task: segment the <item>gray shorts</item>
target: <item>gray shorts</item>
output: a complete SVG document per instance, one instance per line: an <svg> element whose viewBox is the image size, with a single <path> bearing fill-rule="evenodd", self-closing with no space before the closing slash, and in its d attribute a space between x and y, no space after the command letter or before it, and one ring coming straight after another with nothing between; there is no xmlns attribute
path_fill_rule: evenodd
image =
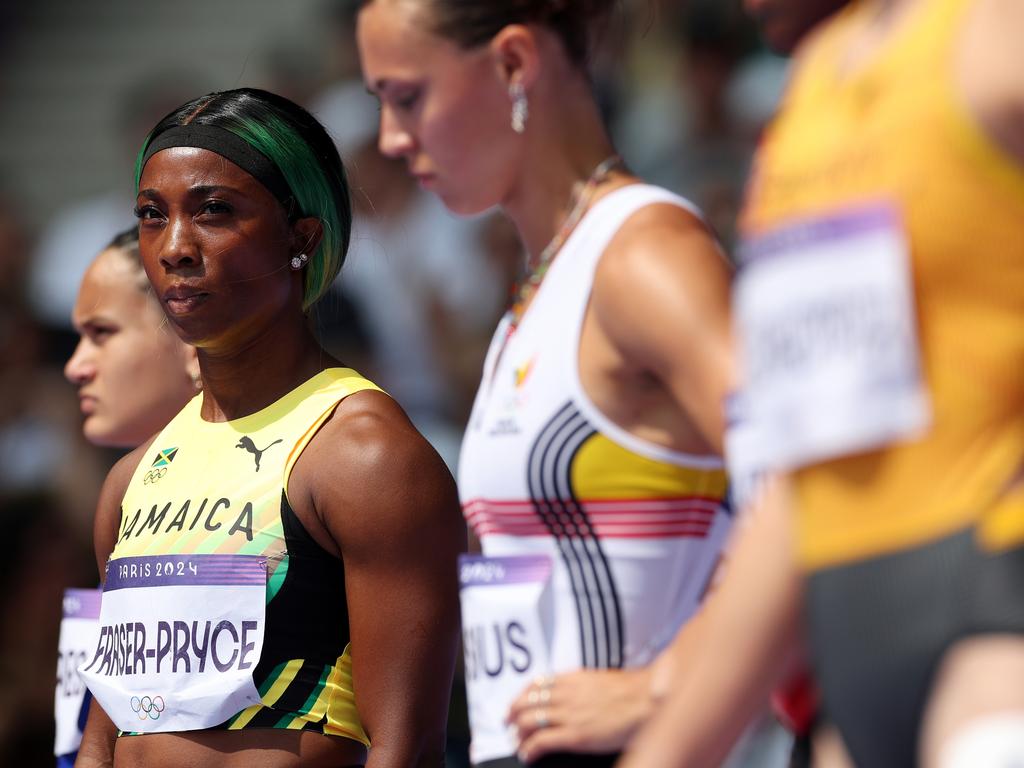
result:
<svg viewBox="0 0 1024 768"><path fill-rule="evenodd" d="M837 725L856 765L868 768L905 768L916 765L922 717L936 671L946 652L960 639L983 634L1024 634L1024 547L993 555L978 548L971 529L921 547L813 573L809 578L807 592L808 624L816 677L821 687L824 717Z"/></svg>

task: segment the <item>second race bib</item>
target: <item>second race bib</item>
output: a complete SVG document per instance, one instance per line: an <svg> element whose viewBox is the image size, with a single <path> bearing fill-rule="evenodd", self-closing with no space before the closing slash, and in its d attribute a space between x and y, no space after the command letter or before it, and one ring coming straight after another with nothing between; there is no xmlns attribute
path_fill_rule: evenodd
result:
<svg viewBox="0 0 1024 768"><path fill-rule="evenodd" d="M88 661L96 646L96 639L99 632L101 593L99 589L66 589L63 598L63 613L58 644L57 684L55 694L55 756L74 754L81 741L86 686L78 672L78 667Z"/></svg>
<svg viewBox="0 0 1024 768"><path fill-rule="evenodd" d="M463 555L459 561L466 686L472 739L470 753L473 764L515 753L516 743L504 721L513 700L536 677L550 673L550 636L545 627L551 627L553 607L550 593L551 559L545 555L494 557Z"/></svg>

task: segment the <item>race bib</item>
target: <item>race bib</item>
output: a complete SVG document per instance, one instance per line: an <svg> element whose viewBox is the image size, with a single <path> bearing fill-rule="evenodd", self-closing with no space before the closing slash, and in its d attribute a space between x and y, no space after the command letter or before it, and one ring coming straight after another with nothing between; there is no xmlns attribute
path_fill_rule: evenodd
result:
<svg viewBox="0 0 1024 768"><path fill-rule="evenodd" d="M737 391L728 396L725 403L726 427L724 438L725 457L728 477L730 502L737 513L743 514L756 497L757 490L765 478L767 469L763 452L763 439L756 429L757 425L750 416L746 400L742 392Z"/></svg>
<svg viewBox="0 0 1024 768"><path fill-rule="evenodd" d="M759 237L741 251L742 268L735 287L735 306L743 372L745 408L756 425L756 446L746 445L744 461L772 468L792 468L881 447L891 442L919 436L929 424L929 406L920 368L908 247L898 213L890 207L875 206L808 221Z"/></svg>
<svg viewBox="0 0 1024 768"><path fill-rule="evenodd" d="M261 700L251 676L261 656L265 625L266 559L256 555L172 555L129 557L109 561L103 594L98 640L88 662L79 669L96 699L121 731L146 733L196 730L215 726Z"/></svg>
<svg viewBox="0 0 1024 768"><path fill-rule="evenodd" d="M545 555L491 558L464 554L459 560L465 669L470 727L472 736L470 755L473 764L514 754L517 743L505 721L511 703L535 677L550 673L550 633L546 628L552 627L553 609L549 585L552 567L550 558Z"/></svg>
<svg viewBox="0 0 1024 768"><path fill-rule="evenodd" d="M66 589L63 598L63 618L60 626L55 697L55 717L56 727L54 754L60 756L74 753L80 746L85 713L83 709L86 687L78 672L78 667L83 664L91 657L99 630L101 592L97 589Z"/></svg>

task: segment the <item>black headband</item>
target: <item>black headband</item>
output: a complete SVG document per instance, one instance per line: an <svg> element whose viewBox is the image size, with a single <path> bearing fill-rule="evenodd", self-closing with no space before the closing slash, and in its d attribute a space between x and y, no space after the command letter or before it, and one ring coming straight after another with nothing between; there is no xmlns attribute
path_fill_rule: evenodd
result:
<svg viewBox="0 0 1024 768"><path fill-rule="evenodd" d="M291 189L278 167L268 158L235 133L220 127L201 124L172 126L161 133L150 142L144 154L142 164L142 169L153 155L162 150L174 147L194 147L209 150L227 159L254 177L274 195L287 210L291 211L295 201Z"/></svg>

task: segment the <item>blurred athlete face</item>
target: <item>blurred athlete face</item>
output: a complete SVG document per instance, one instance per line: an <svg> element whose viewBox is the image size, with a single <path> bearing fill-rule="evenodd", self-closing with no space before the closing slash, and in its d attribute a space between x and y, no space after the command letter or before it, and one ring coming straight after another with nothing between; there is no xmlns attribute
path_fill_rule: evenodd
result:
<svg viewBox="0 0 1024 768"><path fill-rule="evenodd" d="M128 256L112 248L101 253L86 272L73 311L72 319L81 339L65 368L65 375L78 389L81 410L84 417L83 432L90 442L103 446L136 447L161 429L196 392L192 375L198 371L194 352L175 335L153 297L140 284L140 272Z"/></svg>
<svg viewBox="0 0 1024 768"><path fill-rule="evenodd" d="M511 186L516 163L509 120L511 105L507 90L487 44L468 50L429 32L429 20L414 3L391 0L374 0L358 14L357 37L363 74L368 89L380 99L379 150L388 157L403 159L420 186L436 193L450 210L463 214L478 213L502 202L503 192Z"/></svg>
<svg viewBox="0 0 1024 768"><path fill-rule="evenodd" d="M270 331L285 318L302 323L303 272L289 269L290 257L297 255L296 236L281 204L259 181L233 163L212 151L191 147L170 147L151 156L141 176L136 206L140 220L139 237L140 255L156 296L174 329L184 341L214 355L232 353Z"/></svg>
<svg viewBox="0 0 1024 768"><path fill-rule="evenodd" d="M791 54L802 38L817 24L839 9L847 4L850 0L744 0L745 8L757 22L765 42L778 53Z"/></svg>

